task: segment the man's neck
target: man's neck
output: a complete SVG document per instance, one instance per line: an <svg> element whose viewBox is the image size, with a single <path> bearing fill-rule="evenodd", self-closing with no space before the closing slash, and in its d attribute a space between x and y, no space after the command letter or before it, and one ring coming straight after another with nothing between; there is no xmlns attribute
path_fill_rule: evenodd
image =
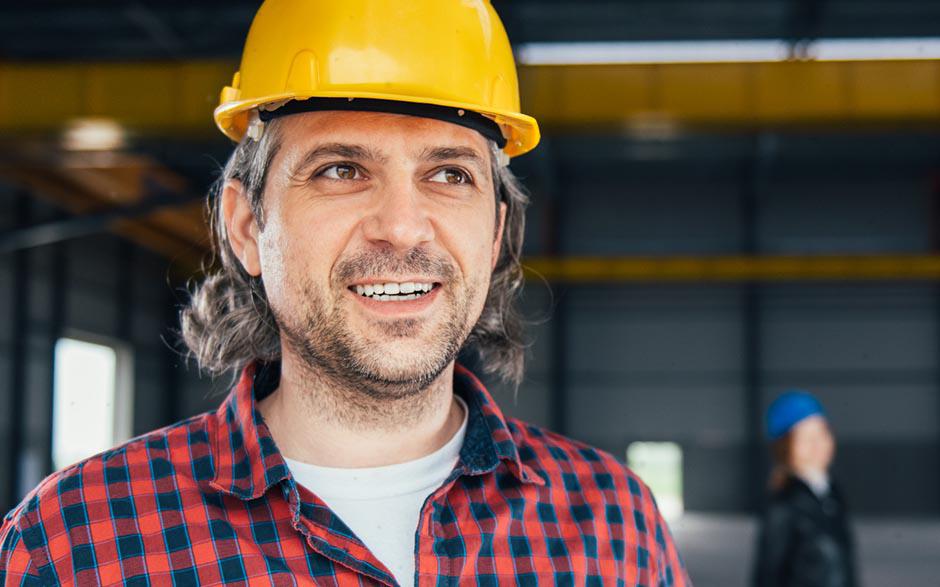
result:
<svg viewBox="0 0 940 587"><path fill-rule="evenodd" d="M322 466L350 468L374 467L410 461L430 454L444 445L459 429L463 418L462 409L453 397L453 363L427 388L404 397L379 398L361 391L332 384L328 378L299 365L296 359L285 354L281 363L281 377L278 389L259 403L258 407L282 454L294 460Z"/></svg>

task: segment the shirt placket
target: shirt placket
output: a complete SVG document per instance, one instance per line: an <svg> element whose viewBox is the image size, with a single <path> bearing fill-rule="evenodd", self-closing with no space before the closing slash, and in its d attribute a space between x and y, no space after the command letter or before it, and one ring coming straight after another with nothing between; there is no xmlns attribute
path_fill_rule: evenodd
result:
<svg viewBox="0 0 940 587"><path fill-rule="evenodd" d="M399 587L391 573L378 571L384 566L366 548L361 542L345 540L332 534L328 529L303 514L303 503L296 482L291 479L283 482L281 486L282 494L287 501L291 514L291 526L304 537L305 542L310 549L333 562L336 576L342 570L356 573L365 584L375 584ZM354 546L369 554L372 560L364 560L352 554L350 546ZM344 582L337 577L337 583L342 586Z"/></svg>
<svg viewBox="0 0 940 587"><path fill-rule="evenodd" d="M415 586L420 587L436 587L446 583L441 580L448 579L454 586L459 582L461 571L460 566L453 553L448 550L446 546L451 539L460 537L460 523L453 524L454 531L449 532L441 520L447 494L451 491L461 476L470 474L460 462L444 483L426 499L421 509L420 520L416 536L415 559Z"/></svg>

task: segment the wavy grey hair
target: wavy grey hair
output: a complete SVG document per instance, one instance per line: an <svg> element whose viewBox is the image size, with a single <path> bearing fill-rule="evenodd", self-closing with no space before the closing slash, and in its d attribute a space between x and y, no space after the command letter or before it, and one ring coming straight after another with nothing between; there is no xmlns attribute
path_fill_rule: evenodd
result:
<svg viewBox="0 0 940 587"><path fill-rule="evenodd" d="M226 181L237 180L242 183L260 229L264 226L263 197L268 169L280 146L279 120L267 122L260 140L245 138L237 145L209 194L208 211L212 242L212 257L204 281L191 287L191 300L181 313L181 334L191 356L202 370L212 375L236 372L252 361L276 361L281 357L280 332L267 300L263 280L249 275L234 254L229 244L221 207L221 192ZM507 209L501 250L482 313L464 344L464 350L472 346L479 353L483 371L516 386L522 381L525 354L524 322L516 304L524 276L520 260L524 231L524 212L529 200L520 183L508 167L499 163L501 153L495 143L491 143L491 166L496 201L505 203Z"/></svg>

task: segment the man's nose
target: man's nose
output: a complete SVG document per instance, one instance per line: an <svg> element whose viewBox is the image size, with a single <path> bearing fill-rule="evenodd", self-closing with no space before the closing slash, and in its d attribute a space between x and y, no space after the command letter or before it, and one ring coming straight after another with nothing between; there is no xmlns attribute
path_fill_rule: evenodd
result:
<svg viewBox="0 0 940 587"><path fill-rule="evenodd" d="M376 200L370 214L365 220L363 230L367 239L373 242L387 244L399 250L409 250L434 239L434 227L422 200L422 195L409 181L387 186L375 194Z"/></svg>

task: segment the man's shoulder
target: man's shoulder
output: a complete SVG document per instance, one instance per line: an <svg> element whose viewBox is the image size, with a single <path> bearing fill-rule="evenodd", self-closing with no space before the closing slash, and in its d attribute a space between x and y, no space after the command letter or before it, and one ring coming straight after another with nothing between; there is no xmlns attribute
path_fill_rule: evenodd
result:
<svg viewBox="0 0 940 587"><path fill-rule="evenodd" d="M209 423L214 413L207 412L145 434L53 473L40 482L3 520L3 527L14 526L25 535L31 527L50 525L66 529L74 524L85 525L96 521L130 514L141 497L152 496L155 501L159 499L161 478L169 481L178 491L188 486L195 488L199 482L212 476Z"/></svg>
<svg viewBox="0 0 940 587"><path fill-rule="evenodd" d="M633 502L652 502L652 495L644 482L622 462L608 452L541 427L510 417L507 423L517 447L522 463L532 469L549 483L560 482L566 490L592 493L605 492L615 494L619 500L627 499Z"/></svg>

